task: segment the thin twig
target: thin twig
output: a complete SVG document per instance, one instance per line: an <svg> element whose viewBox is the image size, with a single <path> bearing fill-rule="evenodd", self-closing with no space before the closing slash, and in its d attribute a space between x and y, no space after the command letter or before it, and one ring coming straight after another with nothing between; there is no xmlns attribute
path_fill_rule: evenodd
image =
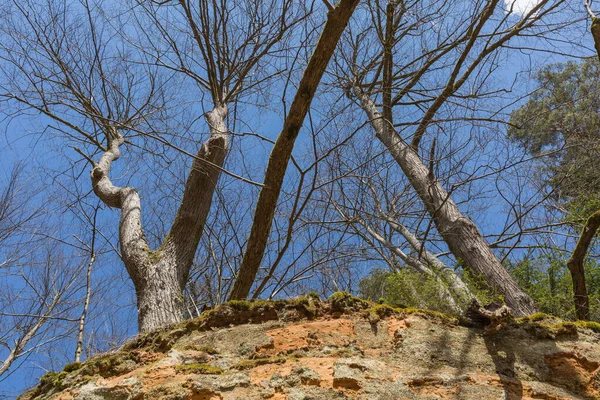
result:
<svg viewBox="0 0 600 400"><path fill-rule="evenodd" d="M94 160L88 156L82 151L77 147L73 146L69 146L71 147L78 153L83 157L94 167L96 166L96 164Z"/></svg>
<svg viewBox="0 0 600 400"><path fill-rule="evenodd" d="M589 0L584 0L584 3L588 13L593 20L594 18L595 20L596 16L592 10L590 4Z"/></svg>

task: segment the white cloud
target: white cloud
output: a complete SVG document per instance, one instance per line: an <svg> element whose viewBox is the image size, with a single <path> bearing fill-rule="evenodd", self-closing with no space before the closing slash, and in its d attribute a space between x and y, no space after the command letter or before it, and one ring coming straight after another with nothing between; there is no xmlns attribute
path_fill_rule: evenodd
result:
<svg viewBox="0 0 600 400"><path fill-rule="evenodd" d="M521 15L521 16L526 14L532 10L539 2L539 0L504 0L505 5L506 7L507 13L511 11L515 14Z"/></svg>

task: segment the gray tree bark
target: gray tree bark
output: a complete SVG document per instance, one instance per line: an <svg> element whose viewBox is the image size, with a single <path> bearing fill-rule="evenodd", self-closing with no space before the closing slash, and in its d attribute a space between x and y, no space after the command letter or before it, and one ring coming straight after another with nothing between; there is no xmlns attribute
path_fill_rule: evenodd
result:
<svg viewBox="0 0 600 400"><path fill-rule="evenodd" d="M378 139L383 143L400 167L423 202L433 220L438 231L445 241L456 258L464 262L464 266L477 276L481 276L491 286L497 288L517 316L535 313L538 309L532 298L521 289L492 252L474 223L466 216L462 214L447 192L438 181L432 178L429 170L412 147L406 144L399 135L383 117L368 94L364 93L358 86L354 86L353 90L369 119Z"/></svg>
<svg viewBox="0 0 600 400"><path fill-rule="evenodd" d="M205 116L210 129L210 137L202 146L195 158L186 182L183 198L170 231L157 251L151 250L143 233L141 214L141 202L137 190L132 187L117 187L110 181L109 172L113 161L118 159L123 138L115 128L110 134L109 146L91 172L92 187L97 196L107 205L121 210L119 230L121 252L123 261L136 289L138 308L138 323L140 332L150 331L162 326L181 322L184 318L183 292L189 272L210 208L214 192L228 148L228 132L224 121L228 110L226 105L218 105Z"/></svg>

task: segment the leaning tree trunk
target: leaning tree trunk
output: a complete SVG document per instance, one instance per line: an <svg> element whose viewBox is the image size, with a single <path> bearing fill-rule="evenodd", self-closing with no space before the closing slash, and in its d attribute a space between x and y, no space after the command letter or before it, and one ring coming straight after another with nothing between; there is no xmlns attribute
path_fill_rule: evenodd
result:
<svg viewBox="0 0 600 400"><path fill-rule="evenodd" d="M464 266L478 276L482 277L491 286L497 288L504 297L506 302L514 311L515 315L520 316L537 312L537 307L533 300L521 289L492 252L474 223L469 218L462 214L447 192L437 180L433 179L428 168L424 164L415 150L406 144L395 130L386 122L370 97L355 85L354 93L359 99L362 107L369 118L378 138L386 147L400 167L423 202L433 220L438 231L456 258L464 262Z"/></svg>
<svg viewBox="0 0 600 400"><path fill-rule="evenodd" d="M264 185L260 192L254 216L250 234L239 271L229 297L230 300L243 299L248 297L264 255L282 185L295 142L311 104L317 88L340 38L359 0L341 0L337 5L329 10L326 23L313 53L304 72L293 101L284 122L282 130L278 136L269 158L264 180Z"/></svg>
<svg viewBox="0 0 600 400"><path fill-rule="evenodd" d="M185 315L183 293L188 275L210 208L216 184L224 162L228 147L228 132L224 121L227 114L227 105L219 105L205 116L210 129L210 136L197 153L187 179L182 200L170 231L158 250L151 250L144 236L141 215L141 203L139 195L134 187L115 187L108 176L112 162L119 158L120 154L119 146L123 143L123 138L115 128L109 135L109 145L98 163L95 163L91 175L93 189L99 198L107 205L121 210L119 235L122 258L135 287L137 297L139 331L145 332L167 325L181 322Z"/></svg>
<svg viewBox="0 0 600 400"><path fill-rule="evenodd" d="M589 247L600 226L600 210L598 210L587 219L575 248L570 259L568 260L567 265L572 277L572 281L574 294L574 299L576 315L577 319L582 320L589 320L589 300L586 285L584 262Z"/></svg>

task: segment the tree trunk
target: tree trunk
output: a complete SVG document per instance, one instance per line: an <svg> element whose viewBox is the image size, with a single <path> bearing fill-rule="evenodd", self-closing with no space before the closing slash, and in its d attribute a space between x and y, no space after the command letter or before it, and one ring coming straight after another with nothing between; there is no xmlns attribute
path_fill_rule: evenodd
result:
<svg viewBox="0 0 600 400"><path fill-rule="evenodd" d="M185 314L183 293L189 272L211 205L213 195L228 149L228 131L224 121L228 111L226 105L219 105L205 115L210 129L210 137L202 146L196 156L187 179L183 197L171 229L158 250L151 250L144 236L141 215L141 202L137 190L132 187L115 187L108 176L112 162L118 159L120 155L119 146L124 142L123 138L115 128L109 135L109 145L99 162L95 164L91 174L92 185L95 193L107 205L121 210L119 235L122 259L136 289L138 308L138 320L140 332L147 332L171 324L183 321Z"/></svg>
<svg viewBox="0 0 600 400"><path fill-rule="evenodd" d="M589 301L586 284L584 265L585 258L589 247L596 233L600 226L600 209L588 218L578 241L570 259L568 260L567 265L572 277L574 296L575 309L577 319L582 320L589 320Z"/></svg>
<svg viewBox="0 0 600 400"><path fill-rule="evenodd" d="M227 153L229 144L228 131L225 121L228 110L226 105L216 106L211 112L205 115L210 131L210 137L202 146L195 158L188 177L181 203L170 231L164 240L159 250L174 257L181 279L185 279L193 261L211 206L214 193Z"/></svg>
<svg viewBox="0 0 600 400"><path fill-rule="evenodd" d="M414 150L406 144L394 129L386 129L386 123L370 97L359 88L355 86L354 91L375 130L377 138L383 143L399 165L426 207L435 224L438 231L445 241L456 258L464 262L464 266L476 275L484 278L488 284L498 289L517 316L527 315L537 311L537 307L531 298L516 283L492 252L474 223L467 217L463 215L438 181L432 178L428 169Z"/></svg>
<svg viewBox="0 0 600 400"><path fill-rule="evenodd" d="M592 12L592 21L591 28L590 28L594 41L595 47L599 61L600 59L600 19L596 18ZM592 10L588 8L589 12Z"/></svg>
<svg viewBox="0 0 600 400"><path fill-rule="evenodd" d="M162 326L173 324L183 321L185 316L184 312L183 291L186 283L179 277L177 265L172 257L166 257L153 264L151 264L144 268L145 272L141 280L135 282L138 307L138 318L139 330L142 332L147 332Z"/></svg>
<svg viewBox="0 0 600 400"><path fill-rule="evenodd" d="M79 319L78 337L76 346L74 362L80 362L83 345L85 324L89 308L91 296L91 278L93 266L96 259L96 253L95 246L97 229L96 224L99 205L95 208L92 223L92 236L90 246L90 261L89 261L86 273L86 292L83 309Z"/></svg>
<svg viewBox="0 0 600 400"><path fill-rule="evenodd" d="M341 0L336 6L329 11L326 23L315 49L304 72L281 132L278 136L271 153L265 174L264 185L260 192L254 216L250 235L240 268L230 295L229 299L244 299L248 296L263 258L271 228L277 203L288 164L296 139L301 128L323 74L342 34L359 0Z"/></svg>

